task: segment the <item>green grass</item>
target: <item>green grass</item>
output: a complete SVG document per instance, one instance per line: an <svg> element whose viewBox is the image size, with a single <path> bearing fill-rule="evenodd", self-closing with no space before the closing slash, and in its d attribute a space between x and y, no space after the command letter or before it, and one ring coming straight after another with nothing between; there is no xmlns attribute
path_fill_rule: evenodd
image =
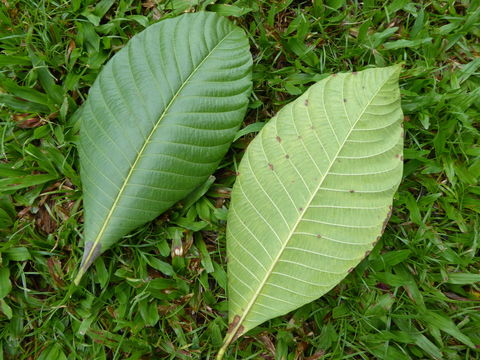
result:
<svg viewBox="0 0 480 360"><path fill-rule="evenodd" d="M226 330L225 220L237 162L255 133L247 134L237 140L215 174L215 183L127 237L95 263L77 288L71 284L82 255L82 211L77 152L78 123L72 115L85 98L102 65L135 34L162 17L204 8L229 16L248 31L254 57L254 91L245 125L266 121L281 107L328 74L404 62L401 84L406 136L404 180L395 199L393 216L382 240L351 275L324 297L288 315L267 322L232 345L228 359L480 359L480 1L346 1L338 0L316 1L211 1L189 0L158 1L2 0L0 7L0 113L0 359L212 359ZM170 255L180 247L180 256ZM249 128L258 132L259 124Z"/></svg>

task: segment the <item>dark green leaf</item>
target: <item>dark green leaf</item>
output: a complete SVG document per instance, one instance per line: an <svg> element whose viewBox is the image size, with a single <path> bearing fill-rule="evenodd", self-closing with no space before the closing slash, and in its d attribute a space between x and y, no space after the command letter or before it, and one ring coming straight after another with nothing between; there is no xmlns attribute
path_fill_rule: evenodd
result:
<svg viewBox="0 0 480 360"><path fill-rule="evenodd" d="M80 149L81 171L84 193L85 221L85 251L77 282L96 257L115 243L121 237L140 225L153 219L206 181L226 152L236 133L246 111L251 84L251 57L245 33L226 19L212 13L200 12L165 20L150 27L130 40L126 47L117 53L105 66L89 93L89 97L81 111L81 140Z"/></svg>

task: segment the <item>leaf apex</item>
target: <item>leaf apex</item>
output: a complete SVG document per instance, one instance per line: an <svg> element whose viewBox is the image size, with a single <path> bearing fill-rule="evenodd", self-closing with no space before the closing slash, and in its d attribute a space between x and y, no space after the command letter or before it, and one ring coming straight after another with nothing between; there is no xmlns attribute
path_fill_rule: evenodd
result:
<svg viewBox="0 0 480 360"><path fill-rule="evenodd" d="M95 244L92 242L85 242L85 248L81 264L77 275L74 281L75 285L78 285L81 279L91 265L98 256L102 253L101 246L99 243Z"/></svg>

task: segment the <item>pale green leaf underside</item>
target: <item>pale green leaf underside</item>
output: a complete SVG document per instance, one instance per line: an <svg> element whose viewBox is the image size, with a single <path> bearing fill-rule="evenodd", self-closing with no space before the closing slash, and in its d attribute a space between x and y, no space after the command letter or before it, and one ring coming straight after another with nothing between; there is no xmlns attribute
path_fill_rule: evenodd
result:
<svg viewBox="0 0 480 360"><path fill-rule="evenodd" d="M341 281L366 255L382 232L391 209L392 199L401 179L403 144L402 116L398 83L400 66L367 70L356 73L334 75L310 87L305 94L286 106L269 122L249 146L239 167L239 174L233 190L227 230L229 320L243 333L267 320L289 312L320 297Z"/></svg>
<svg viewBox="0 0 480 360"><path fill-rule="evenodd" d="M136 227L154 218L202 184L215 169L227 150L244 117L251 87L251 58L248 41L243 31L224 18L213 13L199 12L161 21L135 36L105 65L90 91L88 99L81 110L80 157L85 209L85 252L78 278L98 255Z"/></svg>

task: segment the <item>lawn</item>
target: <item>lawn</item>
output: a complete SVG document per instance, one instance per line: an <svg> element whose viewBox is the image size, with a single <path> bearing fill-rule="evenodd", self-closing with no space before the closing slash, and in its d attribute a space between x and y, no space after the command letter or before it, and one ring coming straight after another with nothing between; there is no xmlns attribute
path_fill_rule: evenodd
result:
<svg viewBox="0 0 480 360"><path fill-rule="evenodd" d="M227 329L225 221L238 162L260 126L283 106L303 93L309 86L331 74L404 63L400 80L405 133L404 172L402 183L394 199L393 214L383 236L370 255L349 276L325 296L285 316L264 323L234 343L225 359L317 360L322 359L480 359L480 0L415 1L273 0L204 1L200 0L92 1L2 0L0 4L0 359L213 359ZM132 36L158 20L197 10L209 10L228 17L248 32L253 58L253 88L244 128L209 182L193 196L127 236L94 263L78 287L72 284L82 257L83 207L77 148L79 123L74 111L85 101L88 91L102 67Z"/></svg>

